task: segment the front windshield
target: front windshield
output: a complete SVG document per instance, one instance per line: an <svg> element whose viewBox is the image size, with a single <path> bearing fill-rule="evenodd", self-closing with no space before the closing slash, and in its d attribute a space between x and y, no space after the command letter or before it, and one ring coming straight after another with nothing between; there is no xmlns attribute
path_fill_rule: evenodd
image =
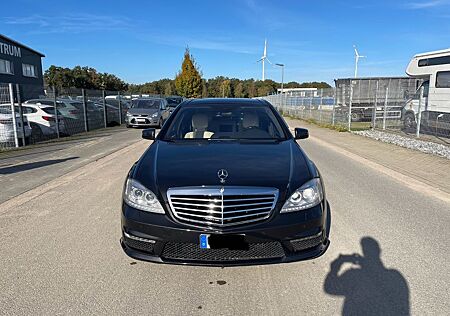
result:
<svg viewBox="0 0 450 316"><path fill-rule="evenodd" d="M142 109L158 109L160 106L160 100L155 100L151 99L145 100L140 99L142 100L136 100L133 106L133 108Z"/></svg>
<svg viewBox="0 0 450 316"><path fill-rule="evenodd" d="M227 140L285 140L286 136L279 122L270 108L265 106L256 106L222 105L212 104L195 107L191 106L179 110L162 139L165 140L212 140L216 139Z"/></svg>

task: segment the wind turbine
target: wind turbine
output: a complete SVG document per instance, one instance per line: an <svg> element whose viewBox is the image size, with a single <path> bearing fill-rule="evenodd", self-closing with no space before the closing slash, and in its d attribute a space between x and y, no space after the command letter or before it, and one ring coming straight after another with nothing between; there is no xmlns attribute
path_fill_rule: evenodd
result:
<svg viewBox="0 0 450 316"><path fill-rule="evenodd" d="M263 55L257 62L262 62L262 81L266 80L265 79L265 61L270 62L268 63L272 64L268 58L267 57L267 39L265 40L264 51Z"/></svg>
<svg viewBox="0 0 450 316"><path fill-rule="evenodd" d="M353 46L355 53L355 72L354 77L357 78L358 70L358 63L360 58L366 58L366 56L359 55L358 51L355 45L353 45Z"/></svg>

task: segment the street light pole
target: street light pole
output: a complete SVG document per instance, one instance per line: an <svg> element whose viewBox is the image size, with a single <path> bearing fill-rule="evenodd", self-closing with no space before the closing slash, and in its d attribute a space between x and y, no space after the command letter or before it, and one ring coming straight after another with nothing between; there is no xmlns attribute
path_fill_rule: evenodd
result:
<svg viewBox="0 0 450 316"><path fill-rule="evenodd" d="M281 67L282 71L282 75L281 90L281 94L283 94L284 90L284 67L285 65L280 63L276 63L275 65Z"/></svg>

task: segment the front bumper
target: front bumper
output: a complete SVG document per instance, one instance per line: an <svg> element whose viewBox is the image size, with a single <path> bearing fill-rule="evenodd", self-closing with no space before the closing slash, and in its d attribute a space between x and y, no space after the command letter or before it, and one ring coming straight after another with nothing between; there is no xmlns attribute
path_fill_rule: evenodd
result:
<svg viewBox="0 0 450 316"><path fill-rule="evenodd" d="M1 128L0 131L0 142L13 142L15 141L14 130L8 126L8 128ZM32 133L32 130L27 124L24 128L25 132L25 138L26 138L30 137ZM23 139L23 131L21 127L17 127L17 136L19 139Z"/></svg>
<svg viewBox="0 0 450 316"><path fill-rule="evenodd" d="M137 117L126 117L126 123L131 126L147 126L145 127L154 126L158 126L159 124L159 117L139 117L139 121Z"/></svg>
<svg viewBox="0 0 450 316"><path fill-rule="evenodd" d="M124 204L122 208L122 232L121 245L126 254L135 259L160 263L218 266L235 266L291 262L315 258L323 255L329 246L328 231L328 223L329 217L326 202L305 211L274 215L266 221L256 224L222 230L210 230L186 226L173 220L170 215L162 215L143 212ZM248 247L244 249L221 248L217 249L201 249L199 244L200 234L227 236L243 235Z"/></svg>

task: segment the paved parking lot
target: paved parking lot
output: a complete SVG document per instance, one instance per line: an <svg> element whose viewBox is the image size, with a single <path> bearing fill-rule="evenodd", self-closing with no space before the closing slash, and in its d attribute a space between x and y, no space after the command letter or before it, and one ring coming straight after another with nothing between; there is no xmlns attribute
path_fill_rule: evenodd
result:
<svg viewBox="0 0 450 316"><path fill-rule="evenodd" d="M99 144L115 143L105 153L90 161L67 168L76 158L51 165L62 170L60 174L54 174L38 187L22 189L15 197L6 201L13 193L3 196L4 203L0 205L0 289L0 314L72 314L76 315L107 314L242 314L261 315L338 314L342 312L353 314L388 314L386 308L394 314L410 310L412 314L450 314L448 298L450 279L449 266L450 248L445 241L449 239L450 205L443 190L441 195L434 194L429 182L418 186L411 185L379 163L376 156L363 158L373 163L362 163L358 155L353 156L322 135L312 133L313 138L300 142L307 153L316 163L325 179L327 195L332 211L331 244L327 254L315 260L289 264L226 268L191 267L153 264L132 260L123 254L119 244L120 232L120 206L122 185L128 169L150 143L138 140L139 131L126 131L110 135ZM2 190L13 190L19 180L42 174L48 166L38 166L33 169L10 169L2 174ZM81 150L66 148L65 159L80 155ZM394 170L407 178L406 171ZM85 160L94 153L85 152ZM38 164L40 155L32 160ZM390 145L381 143L387 151ZM5 186L8 180L12 188ZM408 153L405 148L398 151Z"/></svg>

